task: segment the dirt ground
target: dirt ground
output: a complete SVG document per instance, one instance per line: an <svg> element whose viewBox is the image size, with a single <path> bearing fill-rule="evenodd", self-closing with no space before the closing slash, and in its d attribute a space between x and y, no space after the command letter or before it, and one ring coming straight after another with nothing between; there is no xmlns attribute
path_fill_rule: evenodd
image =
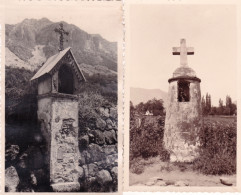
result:
<svg viewBox="0 0 241 195"><path fill-rule="evenodd" d="M163 186L171 186L169 185L176 186L226 186L220 182L220 178L224 178L230 183L234 186L236 185L236 175L205 175L194 171L188 168L188 166L178 166L173 163L161 162L159 158L155 157L147 160L140 160L138 163L143 169L141 174L137 174L133 173L132 169L130 169L130 186L137 185L143 185L152 186L156 185Z"/></svg>

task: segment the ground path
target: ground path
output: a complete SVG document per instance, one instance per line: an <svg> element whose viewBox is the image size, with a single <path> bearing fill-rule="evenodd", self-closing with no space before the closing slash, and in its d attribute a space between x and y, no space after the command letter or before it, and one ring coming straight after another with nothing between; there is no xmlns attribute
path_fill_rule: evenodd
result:
<svg viewBox="0 0 241 195"><path fill-rule="evenodd" d="M174 165L171 163L164 162L160 162L159 158L153 158L146 161L138 162L144 164L143 169L144 170L141 174L137 174L130 172L130 185L134 185L163 186L169 185L190 186L225 186L220 182L220 178L224 177L235 186L236 184L236 175L224 175L220 176L216 175L205 175L192 170L185 167L183 169L178 166Z"/></svg>

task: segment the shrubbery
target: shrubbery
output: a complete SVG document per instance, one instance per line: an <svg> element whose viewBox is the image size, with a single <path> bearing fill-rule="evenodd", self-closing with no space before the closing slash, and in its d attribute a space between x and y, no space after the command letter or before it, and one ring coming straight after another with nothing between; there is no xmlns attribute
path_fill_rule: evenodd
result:
<svg viewBox="0 0 241 195"><path fill-rule="evenodd" d="M24 121L36 123L37 117L37 86L35 85L31 85L30 82L31 77L34 75L34 72L27 70L23 68L12 68L6 67L5 74L6 72L5 78L6 76L5 85L5 100L6 98L5 106L5 110L6 122L12 121L16 122L17 121L23 122Z"/></svg>
<svg viewBox="0 0 241 195"><path fill-rule="evenodd" d="M199 170L205 174L212 174L216 175L227 174L234 174L236 171L236 153L237 141L236 143L237 136L236 127L237 123L232 121L228 122L225 119L225 122L206 119L204 122L203 130L200 133L200 138L201 146L200 157L194 163L194 169Z"/></svg>
<svg viewBox="0 0 241 195"><path fill-rule="evenodd" d="M144 158L153 157L159 155L164 156L162 157L167 158L163 155L166 154L163 148L163 143L164 123L165 117L163 116L156 116L150 117L140 116L135 120L131 121L130 134L130 160L140 157ZM138 128L138 123L140 123L140 125Z"/></svg>

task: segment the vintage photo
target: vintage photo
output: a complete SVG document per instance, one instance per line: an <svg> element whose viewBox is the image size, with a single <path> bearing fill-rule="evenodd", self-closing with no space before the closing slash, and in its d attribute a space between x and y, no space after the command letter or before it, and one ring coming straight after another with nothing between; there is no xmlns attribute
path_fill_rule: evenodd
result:
<svg viewBox="0 0 241 195"><path fill-rule="evenodd" d="M237 91L237 47L238 43L237 30L237 8L235 4L172 4L172 5L153 3L129 3L128 8L128 58L128 86L126 90L129 95L129 113L125 119L129 122L125 137L125 148L128 152L124 159L128 163L125 167L126 190L135 191L155 191L185 188L187 191L193 187L202 187L198 191L207 191L215 188L204 188L208 187L219 187L225 191L235 191L237 187L237 107L238 96Z"/></svg>
<svg viewBox="0 0 241 195"><path fill-rule="evenodd" d="M118 192L120 188L118 177L119 168L118 161L118 74L120 43L122 32L121 17L122 19L121 2L116 1L108 2L66 1L12 1L5 3L5 146L5 192Z"/></svg>

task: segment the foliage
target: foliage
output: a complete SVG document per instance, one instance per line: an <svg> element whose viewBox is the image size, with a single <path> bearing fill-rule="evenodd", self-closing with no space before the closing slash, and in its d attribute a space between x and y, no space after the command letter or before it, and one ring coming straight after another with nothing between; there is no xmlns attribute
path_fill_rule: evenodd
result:
<svg viewBox="0 0 241 195"><path fill-rule="evenodd" d="M147 110L148 111L154 114L154 116L163 115L164 115L163 99L162 101L162 99L158 100L154 98L153 99L148 101L149 102L144 103L142 102L138 104L135 108L137 112L141 114L145 114Z"/></svg>
<svg viewBox="0 0 241 195"><path fill-rule="evenodd" d="M153 117L140 116L136 115L130 122L130 160L132 160L139 157L146 158L153 157L158 155L165 156L164 154L166 154L164 149L163 148L164 123L165 117L163 116L151 116Z"/></svg>
<svg viewBox="0 0 241 195"><path fill-rule="evenodd" d="M105 75L95 74L91 76L90 76L87 74L85 75L87 82L83 84L83 85L80 89L79 93L81 93L86 92L91 93L91 92L99 94L109 101L113 103L113 104L117 104L117 75Z"/></svg>
<svg viewBox="0 0 241 195"><path fill-rule="evenodd" d="M218 120L206 119L204 123L204 127L200 133L200 143L201 145L200 156L194 163L194 170L200 170L202 173L207 174L221 175L222 174L232 174L236 172L236 141L237 137L236 128L236 122L231 121L227 122L227 120Z"/></svg>
<svg viewBox="0 0 241 195"><path fill-rule="evenodd" d="M5 105L6 121L24 121L22 120L31 121L36 121L37 115L37 101L36 97L37 93L37 88L35 85L31 85L30 82L31 77L34 75L34 72L27 70L23 68L12 68L6 67L5 91L5 96L6 100Z"/></svg>

